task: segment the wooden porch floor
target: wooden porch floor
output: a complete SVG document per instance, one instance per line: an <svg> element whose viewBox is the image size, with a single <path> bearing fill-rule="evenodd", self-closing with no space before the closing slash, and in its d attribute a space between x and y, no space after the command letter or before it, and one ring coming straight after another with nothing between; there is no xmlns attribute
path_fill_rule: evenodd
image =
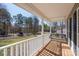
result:
<svg viewBox="0 0 79 59"><path fill-rule="evenodd" d="M67 43L65 39L55 39L51 40L40 52L36 55L39 56L73 56L73 55L70 48Z"/></svg>

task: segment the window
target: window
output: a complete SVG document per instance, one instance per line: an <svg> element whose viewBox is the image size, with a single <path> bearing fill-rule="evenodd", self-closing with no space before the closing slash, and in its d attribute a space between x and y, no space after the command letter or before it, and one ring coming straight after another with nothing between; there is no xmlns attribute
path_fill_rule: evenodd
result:
<svg viewBox="0 0 79 59"><path fill-rule="evenodd" d="M78 11L78 49L79 47L79 9Z"/></svg>
<svg viewBox="0 0 79 59"><path fill-rule="evenodd" d="M72 35L72 18L70 18L69 23L69 35L70 41L70 45L71 47Z"/></svg>
<svg viewBox="0 0 79 59"><path fill-rule="evenodd" d="M47 33L51 32L50 31L50 23L46 20L45 19L43 23L44 29L44 34Z"/></svg>
<svg viewBox="0 0 79 59"><path fill-rule="evenodd" d="M74 49L75 54L76 54L76 50L77 42L77 19L76 10L73 15L73 37Z"/></svg>

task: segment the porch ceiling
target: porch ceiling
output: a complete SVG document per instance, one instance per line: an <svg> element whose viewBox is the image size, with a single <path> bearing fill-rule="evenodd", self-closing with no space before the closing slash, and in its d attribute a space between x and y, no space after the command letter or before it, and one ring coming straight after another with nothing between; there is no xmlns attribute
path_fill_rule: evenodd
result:
<svg viewBox="0 0 79 59"><path fill-rule="evenodd" d="M74 5L74 3L30 3L32 4L28 3L17 3L15 4L25 9L26 10L27 10L34 14L40 15L42 17L47 19L51 21L58 21L67 19L68 16Z"/></svg>

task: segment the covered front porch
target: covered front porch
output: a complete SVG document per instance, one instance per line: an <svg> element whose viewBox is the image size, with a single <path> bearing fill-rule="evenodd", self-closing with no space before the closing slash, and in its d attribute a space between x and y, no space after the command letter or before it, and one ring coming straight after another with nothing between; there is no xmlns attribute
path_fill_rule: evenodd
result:
<svg viewBox="0 0 79 59"><path fill-rule="evenodd" d="M76 41L76 40L78 40L78 38L75 38L78 37L78 33L77 32L79 31L76 29L75 30L73 28L72 26L75 26L74 23L72 24L68 22L70 18L71 13L72 14L72 10L76 9L79 6L79 4L74 4L74 3L71 3L71 4L32 4L31 2L29 5L28 3L23 3L23 4L22 3L15 3L15 5L19 6L19 7L23 8L24 10L27 10L33 14L34 14L40 17L41 18L41 26L40 27L42 28L40 30L39 32L40 32L40 35L37 35L35 37L29 38L30 39L22 38L26 40L23 40L12 44L9 44L10 45L2 46L2 47L0 47L0 56L74 56L74 55L77 55L78 53L76 54L77 50L76 48L78 48L78 46L77 45L79 44L77 42L79 41ZM55 26L56 26L56 28L58 28L56 23L53 22L59 22L60 24L59 25L63 27L59 27L59 29L56 29L60 31L52 31L52 24L54 23ZM45 25L44 25L45 22L43 21L46 20L49 23L49 27L47 29L49 29L48 31L47 30L45 30L45 28L44 28ZM76 32L77 35L76 35L76 37L75 37L75 35L74 35L75 33ZM72 28L73 30L69 29ZM77 13L78 13L78 10L77 10ZM76 21L73 21L73 22L76 22ZM62 26L62 24L65 24ZM74 30L74 33L73 33L73 30ZM79 19L77 18L77 20ZM76 26L78 26L78 24ZM75 30L77 30L77 32ZM54 34L53 32L55 32ZM78 14L77 14L78 17ZM69 26L72 25L72 26ZM72 35L72 34L74 34ZM77 39L75 40L75 39ZM31 24L32 25L32 24ZM75 27L74 27L75 28ZM65 30L64 30L65 29ZM46 31L47 31L47 32ZM72 32L72 33L71 32ZM71 37L72 36L72 37ZM74 37L74 38L73 37ZM75 42L74 42L75 41ZM77 44L76 43L77 43Z"/></svg>

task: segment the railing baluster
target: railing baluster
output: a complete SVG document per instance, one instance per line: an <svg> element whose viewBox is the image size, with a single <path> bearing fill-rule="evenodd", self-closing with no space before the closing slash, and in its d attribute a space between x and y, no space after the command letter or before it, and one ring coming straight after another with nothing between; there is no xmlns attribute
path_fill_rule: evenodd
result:
<svg viewBox="0 0 79 59"><path fill-rule="evenodd" d="M14 46L10 47L10 55L13 56L14 56L13 52L14 53L13 47Z"/></svg>
<svg viewBox="0 0 79 59"><path fill-rule="evenodd" d="M18 56L19 55L18 50L19 52L18 45L17 43L16 48L16 56Z"/></svg>
<svg viewBox="0 0 79 59"><path fill-rule="evenodd" d="M20 45L20 56L22 56L22 42Z"/></svg>
<svg viewBox="0 0 79 59"><path fill-rule="evenodd" d="M26 56L26 42L24 42L24 56Z"/></svg>
<svg viewBox="0 0 79 59"><path fill-rule="evenodd" d="M7 56L7 48L5 48L4 51L4 56Z"/></svg>
<svg viewBox="0 0 79 59"><path fill-rule="evenodd" d="M29 41L27 41L27 56L29 56Z"/></svg>

